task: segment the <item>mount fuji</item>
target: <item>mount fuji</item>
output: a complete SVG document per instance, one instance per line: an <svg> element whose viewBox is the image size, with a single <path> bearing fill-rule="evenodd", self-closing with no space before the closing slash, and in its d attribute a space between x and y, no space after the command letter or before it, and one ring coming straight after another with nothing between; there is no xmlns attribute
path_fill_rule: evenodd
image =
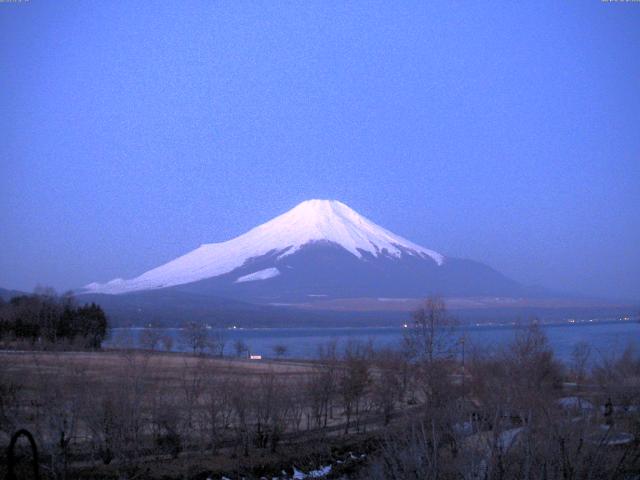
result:
<svg viewBox="0 0 640 480"><path fill-rule="evenodd" d="M124 295L139 292L171 292L175 295L188 293L262 304L286 305L319 302L335 299L362 298L388 299L418 297L435 294L453 297L517 297L530 293L527 288L482 263L449 257L414 243L379 226L337 200L309 200L301 203L289 211L233 239L219 243L204 244L180 257L131 279L115 279L105 283L92 283L84 287L82 294Z"/></svg>

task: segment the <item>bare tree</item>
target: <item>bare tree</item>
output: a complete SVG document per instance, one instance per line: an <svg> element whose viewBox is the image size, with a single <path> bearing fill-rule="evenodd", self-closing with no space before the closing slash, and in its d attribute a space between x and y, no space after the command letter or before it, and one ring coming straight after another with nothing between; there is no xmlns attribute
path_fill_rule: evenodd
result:
<svg viewBox="0 0 640 480"><path fill-rule="evenodd" d="M571 372L575 380L578 385L583 382L587 374L590 356L591 356L591 345L583 341L575 344L572 350L570 365Z"/></svg>
<svg viewBox="0 0 640 480"><path fill-rule="evenodd" d="M112 347L119 349L131 349L135 347L136 343L134 342L134 338L130 330L126 328L116 328L112 330L112 336L111 343Z"/></svg>
<svg viewBox="0 0 640 480"><path fill-rule="evenodd" d="M339 363L337 355L337 343L332 341L318 347L318 361L315 365L315 372L309 375L306 379L304 387L306 396L310 404L310 411L317 427L327 426L331 408L332 399L336 395L338 386L338 377Z"/></svg>
<svg viewBox="0 0 640 480"><path fill-rule="evenodd" d="M205 379L203 402L204 408L204 425L208 435L210 445L213 452L215 452L220 442L222 433L230 427L233 413L232 394L232 383L229 378L212 372L207 375Z"/></svg>
<svg viewBox="0 0 640 480"><path fill-rule="evenodd" d="M288 347L286 345L282 344L278 344L273 346L273 351L276 356L276 357L281 358L286 355L288 351Z"/></svg>
<svg viewBox="0 0 640 480"><path fill-rule="evenodd" d="M299 433L304 413L308 411L308 405L304 380L299 378L292 378L285 384L284 398L288 399L289 405L289 426L295 431Z"/></svg>
<svg viewBox="0 0 640 480"><path fill-rule="evenodd" d="M245 457L249 455L251 432L253 424L251 402L252 404L253 387L246 378L236 377L230 385L231 401L234 411L234 417L233 422L236 438L235 447L241 447L242 453Z"/></svg>
<svg viewBox="0 0 640 480"><path fill-rule="evenodd" d="M404 368L401 356L397 352L390 350L382 350L374 354L373 364L375 368L371 376L371 396L375 407L379 413L383 415L384 426L389 424L397 403L402 399L404 393L403 388L403 380Z"/></svg>
<svg viewBox="0 0 640 480"><path fill-rule="evenodd" d="M243 341L239 339L235 341L233 346L234 348L235 353L238 358L245 357L246 357L249 350L249 348L247 344Z"/></svg>
<svg viewBox="0 0 640 480"><path fill-rule="evenodd" d="M213 356L220 357L224 357L224 349L226 344L226 340L223 331L218 331L213 334L209 336L207 348Z"/></svg>
<svg viewBox="0 0 640 480"><path fill-rule="evenodd" d="M420 308L413 312L413 324L407 330L404 337L405 349L409 351L414 358L423 361L432 362L439 357L451 357L455 352L455 348L458 343L454 329L456 322L448 315L444 301L439 297L428 297Z"/></svg>
<svg viewBox="0 0 640 480"><path fill-rule="evenodd" d="M423 479L456 478L451 471L451 462L445 462L443 458L445 451L439 436L426 425L419 422L414 422L407 425L399 433L389 434L381 441L379 452L368 462L359 478L370 480L403 480L407 479L418 480Z"/></svg>
<svg viewBox="0 0 640 480"><path fill-rule="evenodd" d="M206 369L207 365L205 359L199 358L194 363L193 359L184 359L181 375L181 385L183 405L183 429L182 427L183 436L186 437L198 427L199 423L196 414L205 390L206 374Z"/></svg>
<svg viewBox="0 0 640 480"><path fill-rule="evenodd" d="M502 419L510 420L517 419L521 424L540 420L546 416L553 405L556 393L561 386L562 367L555 359L547 338L540 326L534 323L528 326L521 327L517 330L511 343L495 354L482 356L475 354L470 363L472 396L480 400L484 406L484 419L495 426Z"/></svg>
<svg viewBox="0 0 640 480"><path fill-rule="evenodd" d="M164 350L168 352L172 350L173 346L173 338L169 335L163 335L160 340Z"/></svg>
<svg viewBox="0 0 640 480"><path fill-rule="evenodd" d="M142 330L142 332L140 333L138 341L141 347L148 350L155 351L160 344L162 336L159 330L153 327L149 327Z"/></svg>
<svg viewBox="0 0 640 480"><path fill-rule="evenodd" d="M265 448L269 446L272 452L275 452L278 443L287 426L287 417L290 404L286 389L283 381L272 372L269 372L260 376L257 384L251 398L251 417L254 422L253 426L255 444L261 448Z"/></svg>
<svg viewBox="0 0 640 480"><path fill-rule="evenodd" d="M553 351L544 332L536 322L528 326L517 330L513 341L509 346L503 359L507 367L510 382L516 403L521 411L536 406L544 407L549 404L549 400L554 390L560 387L562 372L562 366L555 360Z"/></svg>
<svg viewBox="0 0 640 480"><path fill-rule="evenodd" d="M600 387L601 395L601 402L608 401L614 408L617 407L626 410L633 405L640 405L640 356L631 342L621 353L616 352L612 352L608 354L603 354L594 367L593 372L593 378Z"/></svg>
<svg viewBox="0 0 640 480"><path fill-rule="evenodd" d="M193 431L187 431L181 415L182 406L180 397L172 392L168 394L164 392L151 396L151 404L150 421L153 435L155 451L162 454L169 454L175 460L183 449L186 440Z"/></svg>
<svg viewBox="0 0 640 480"><path fill-rule="evenodd" d="M209 332L206 327L206 326L200 323L192 322L186 323L181 331L181 335L184 343L194 353L202 353L209 347Z"/></svg>
<svg viewBox="0 0 640 480"><path fill-rule="evenodd" d="M87 402L84 390L78 387L86 383L86 371L81 364L73 363L68 363L68 370L64 376L58 377L52 377L45 366L34 356L34 364L38 381L39 394L36 401L32 405L36 413L39 436L41 440L41 446L50 456L51 461L50 468L57 477L63 480L67 478L69 462L74 443L77 439L80 420L80 413Z"/></svg>
<svg viewBox="0 0 640 480"><path fill-rule="evenodd" d="M0 433L6 434L7 438L17 430L17 426L23 422L24 410L21 406L26 402L21 395L24 390L24 380L16 376L11 374L11 370L10 365L4 364L0 371Z"/></svg>
<svg viewBox="0 0 640 480"><path fill-rule="evenodd" d="M362 410L362 403L367 389L370 383L370 373L369 369L370 351L366 346L355 342L350 342L345 351L345 357L339 373L339 390L342 400L345 417L345 433L349 432L350 424L352 417L355 417L356 423L356 429L359 430L359 426Z"/></svg>

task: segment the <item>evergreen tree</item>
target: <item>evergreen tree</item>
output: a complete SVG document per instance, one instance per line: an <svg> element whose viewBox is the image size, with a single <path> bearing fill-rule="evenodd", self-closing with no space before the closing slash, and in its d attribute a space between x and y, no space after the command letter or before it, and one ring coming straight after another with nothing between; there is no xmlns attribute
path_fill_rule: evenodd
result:
<svg viewBox="0 0 640 480"><path fill-rule="evenodd" d="M50 290L43 290L33 295L25 295L14 297L7 303L0 304L0 339L12 336L19 340L28 340L34 343L40 340L53 344L63 341L71 342L81 338L85 348L95 349L100 348L107 335L108 327L108 319L100 306L94 303L77 307L73 297L69 294L59 297Z"/></svg>

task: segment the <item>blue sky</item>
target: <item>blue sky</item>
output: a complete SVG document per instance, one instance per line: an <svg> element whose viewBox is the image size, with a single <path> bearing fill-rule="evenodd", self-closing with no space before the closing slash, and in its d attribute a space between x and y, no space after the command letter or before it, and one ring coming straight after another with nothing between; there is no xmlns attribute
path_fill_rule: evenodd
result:
<svg viewBox="0 0 640 480"><path fill-rule="evenodd" d="M62 289L117 277L131 277L204 243L227 240L309 198L337 198L384 227L443 254L482 260L521 282L588 294L640 299L640 4L586 1L486 2L247 2L239 1L85 2L32 0L21 4L0 4L0 287L29 289L40 283Z"/></svg>

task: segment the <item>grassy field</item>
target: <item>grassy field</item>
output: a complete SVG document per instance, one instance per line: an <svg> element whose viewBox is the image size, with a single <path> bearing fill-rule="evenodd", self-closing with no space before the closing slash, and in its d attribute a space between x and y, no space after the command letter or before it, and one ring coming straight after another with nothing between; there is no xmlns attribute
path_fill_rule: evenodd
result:
<svg viewBox="0 0 640 480"><path fill-rule="evenodd" d="M200 472L234 472L245 475L277 474L285 467L311 468L329 460L343 457L353 463L350 450L362 450L381 421L373 411L350 435L344 436L345 415L337 405L329 407L323 425L311 418L313 410L310 395L314 379L325 371L318 363L301 361L246 360L198 356L185 354L131 351L70 352L39 352L0 352L0 378L3 385L12 387L3 391L1 443L8 443L10 431L25 427L33 432L51 470L59 470L62 461L65 469L79 475L114 477L132 469L152 478L193 476ZM63 448L60 444L60 434L68 443Z"/></svg>
<svg viewBox="0 0 640 480"><path fill-rule="evenodd" d="M29 351L14 352L8 351L0 352L0 361L5 375L18 377L33 376L35 367L37 373L65 377L76 376L77 371L82 370L84 376L102 381L118 380L134 365L145 365L153 379L167 381L172 386L179 380L185 369L200 368L219 375L256 375L274 373L287 377L300 376L314 371L313 362L296 361L250 360L227 358L216 358L178 353L132 351L106 350L104 351L71 352Z"/></svg>

